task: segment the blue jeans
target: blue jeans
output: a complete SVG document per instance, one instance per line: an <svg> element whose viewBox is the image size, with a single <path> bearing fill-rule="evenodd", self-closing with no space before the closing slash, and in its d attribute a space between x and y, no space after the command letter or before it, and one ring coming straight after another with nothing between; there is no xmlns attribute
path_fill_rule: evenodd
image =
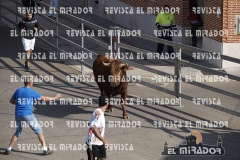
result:
<svg viewBox="0 0 240 160"><path fill-rule="evenodd" d="M49 12L48 16L52 16L52 13L54 17L56 17L56 13L53 13L54 7L56 11L57 8L58 10L58 0L50 0L50 4L51 8L49 11Z"/></svg>
<svg viewBox="0 0 240 160"><path fill-rule="evenodd" d="M24 116L15 116L16 125L17 125L16 131L14 135L16 135L18 137L20 136L22 131L22 127L26 127L27 123L33 131L37 134L41 134L42 132L41 126L39 124L37 120L33 114L32 115Z"/></svg>

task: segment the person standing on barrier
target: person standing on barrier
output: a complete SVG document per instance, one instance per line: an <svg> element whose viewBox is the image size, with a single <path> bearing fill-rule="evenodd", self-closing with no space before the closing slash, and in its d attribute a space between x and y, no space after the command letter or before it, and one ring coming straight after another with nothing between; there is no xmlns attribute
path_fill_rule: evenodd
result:
<svg viewBox="0 0 240 160"><path fill-rule="evenodd" d="M196 31L197 31L199 27L199 23L200 23L198 19L199 19L197 14L193 12L193 8L197 8L198 6L196 0L189 0L189 17L188 15L187 19L190 20L191 29L192 39L192 44L190 44L194 47L198 46L197 45L198 37L197 39Z"/></svg>
<svg viewBox="0 0 240 160"><path fill-rule="evenodd" d="M24 7L31 8L32 12L32 17L34 17L34 11L35 5L35 1L31 0L22 0L22 3ZM38 7L39 6L41 5L37 3ZM43 0L39 0L41 1Z"/></svg>
<svg viewBox="0 0 240 160"><path fill-rule="evenodd" d="M94 159L101 160L106 160L106 150L108 147L108 142L104 139L105 127L105 120L104 113L106 109L108 106L108 99L105 95L101 95L99 98L99 108L95 109L90 119L89 124L88 133L86 139L86 143L88 147L87 151L88 159L89 160L96 160Z"/></svg>
<svg viewBox="0 0 240 160"><path fill-rule="evenodd" d="M33 85L33 77L30 76L25 78L24 83L24 87L17 89L10 99L10 103L14 105L16 105L15 108L15 116L16 126L17 126L15 134L13 135L8 148L6 149L5 154L8 155L10 154L13 146L20 136L22 132L23 122L29 125L32 130L38 135L39 140L42 145L43 153L45 155L49 155L53 153L49 148L47 148L44 136L42 132L43 132L37 120L32 112L32 111L34 100L49 101L57 99L61 97L61 94L57 94L53 97L51 97L43 96L36 91L32 89Z"/></svg>
<svg viewBox="0 0 240 160"><path fill-rule="evenodd" d="M160 31L161 33L159 37L158 38L170 41L172 41L172 38L171 31L172 33L174 29L174 32L177 31L176 25L175 23L174 16L171 12L170 14L170 9L169 5L164 5L164 12L159 13L156 18L155 24ZM164 44L158 43L157 48L157 52L161 54L163 52ZM168 52L169 54L173 53L173 47L168 45L167 46Z"/></svg>
<svg viewBox="0 0 240 160"><path fill-rule="evenodd" d="M58 9L58 0L51 0L50 3L50 7L48 15L48 17L52 17L52 14L54 18L56 18L56 14L55 10Z"/></svg>
<svg viewBox="0 0 240 160"><path fill-rule="evenodd" d="M34 13L35 3L33 0L22 0L22 4L25 5L23 6L29 9L30 8L32 13L32 17L34 17Z"/></svg>
<svg viewBox="0 0 240 160"><path fill-rule="evenodd" d="M21 32L23 47L26 52L26 56L25 67L26 71L30 71L31 70L29 66L30 66L30 58L31 54L34 49L35 41L35 32L37 32L40 26L37 20L33 18L32 17L32 13L26 13L26 18L22 19L23 20L19 22L18 27L19 31Z"/></svg>

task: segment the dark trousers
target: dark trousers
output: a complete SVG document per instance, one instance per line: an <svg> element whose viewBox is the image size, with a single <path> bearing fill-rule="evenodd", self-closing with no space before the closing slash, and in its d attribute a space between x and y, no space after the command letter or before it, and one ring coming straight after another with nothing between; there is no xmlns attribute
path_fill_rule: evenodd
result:
<svg viewBox="0 0 240 160"><path fill-rule="evenodd" d="M28 0L23 2L26 2L21 4L25 5L23 6L26 7L32 7L34 13L35 4L35 2L31 0ZM32 14L32 18L34 18L34 14L33 12Z"/></svg>
<svg viewBox="0 0 240 160"><path fill-rule="evenodd" d="M191 28L192 40L192 46L196 47L197 45L198 38L197 38L196 34L196 30L198 30L199 26L199 24L197 23L195 24L191 24Z"/></svg>
<svg viewBox="0 0 240 160"><path fill-rule="evenodd" d="M158 43L157 48L158 46L157 51L160 55L163 51L164 45L165 44ZM163 35L159 37L158 38L170 41L172 41L172 37L168 35ZM173 53L173 47L168 45L167 46L168 52L169 54Z"/></svg>
<svg viewBox="0 0 240 160"><path fill-rule="evenodd" d="M96 160L94 159L100 160L102 158L106 158L106 150L104 146L105 145L99 145L101 146L97 145L92 145L92 148L89 147L89 144L87 150L88 160Z"/></svg>
<svg viewBox="0 0 240 160"><path fill-rule="evenodd" d="M32 18L34 18L34 14L35 2L31 0L31 6L29 6L33 8L33 11Z"/></svg>

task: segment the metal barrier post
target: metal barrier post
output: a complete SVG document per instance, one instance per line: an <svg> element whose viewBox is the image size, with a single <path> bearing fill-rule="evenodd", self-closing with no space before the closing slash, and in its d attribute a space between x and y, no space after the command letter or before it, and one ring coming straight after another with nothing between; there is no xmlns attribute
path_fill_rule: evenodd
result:
<svg viewBox="0 0 240 160"><path fill-rule="evenodd" d="M58 14L56 11L56 36L57 34L56 41L56 50L57 56L57 60L59 60L59 55L58 48L59 50L58 39L58 17L59 19ZM54 9L54 11L55 11L55 10Z"/></svg>
<svg viewBox="0 0 240 160"><path fill-rule="evenodd" d="M116 54L118 54L117 51L117 42L118 44L117 39L118 41L117 34L117 28L120 28L118 27L113 27L114 29L114 38L113 36L114 44L114 56L116 60L117 58Z"/></svg>
<svg viewBox="0 0 240 160"><path fill-rule="evenodd" d="M110 51L110 55L114 54L113 53L113 48L112 50L113 46L112 41L113 37L112 26L110 26L110 31L109 29L108 34L110 37L110 46L108 46L108 48Z"/></svg>
<svg viewBox="0 0 240 160"><path fill-rule="evenodd" d="M18 17L16 13L16 30L18 30L17 23L18 25ZM18 6L16 2L18 1L16 0L15 1L16 11L18 11Z"/></svg>
<svg viewBox="0 0 240 160"><path fill-rule="evenodd" d="M1 11L2 13L1 8L1 1L3 0L0 0L0 16L1 14L2 15ZM1 22L1 16L0 17L0 24Z"/></svg>
<svg viewBox="0 0 240 160"><path fill-rule="evenodd" d="M83 62L84 61L83 58L83 54L84 54L82 50L82 58L81 71L81 75L84 75L84 71ZM84 32L84 26L83 19L81 19L81 23L82 33ZM82 36L82 46L80 47L84 48L84 36Z"/></svg>
<svg viewBox="0 0 240 160"><path fill-rule="evenodd" d="M86 0L86 7L88 8L89 7L88 0Z"/></svg>
<svg viewBox="0 0 240 160"><path fill-rule="evenodd" d="M117 54L120 54L120 47L118 45L120 42L120 32L118 36L118 31L117 33L117 40L116 44L117 50ZM119 28L118 26L117 28Z"/></svg>
<svg viewBox="0 0 240 160"><path fill-rule="evenodd" d="M239 30L240 26L239 28L240 24L240 18L237 18L237 26L236 24L237 30L236 28L237 32L236 35L239 35L240 33L240 28Z"/></svg>
<svg viewBox="0 0 240 160"><path fill-rule="evenodd" d="M114 26L114 34L113 38L114 44L114 57L116 57L116 39L117 41L116 34L116 28Z"/></svg>
<svg viewBox="0 0 240 160"><path fill-rule="evenodd" d="M173 74L177 76L176 78L177 80L174 85L175 96L179 99L179 106L181 106L181 96L180 98L179 93L181 93L181 80L182 82L181 77L181 67L179 62L181 59L181 49L178 45L177 48L177 52L178 50L179 54L175 53L176 54L175 59L175 74Z"/></svg>

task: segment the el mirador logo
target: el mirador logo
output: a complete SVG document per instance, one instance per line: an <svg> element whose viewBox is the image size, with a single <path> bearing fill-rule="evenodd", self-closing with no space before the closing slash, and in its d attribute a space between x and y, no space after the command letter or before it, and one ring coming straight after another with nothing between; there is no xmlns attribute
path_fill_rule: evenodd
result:
<svg viewBox="0 0 240 160"><path fill-rule="evenodd" d="M162 155L224 155L225 153L225 151L223 147L222 146L222 141L220 136L218 136L218 138L216 141L217 145L211 145L203 144L202 141L202 136L199 132L195 131L193 131L189 133L191 134L187 136L186 137L186 141L187 143L183 145L179 145L179 147L168 147L167 141L165 140L164 146L164 150L162 153Z"/></svg>

